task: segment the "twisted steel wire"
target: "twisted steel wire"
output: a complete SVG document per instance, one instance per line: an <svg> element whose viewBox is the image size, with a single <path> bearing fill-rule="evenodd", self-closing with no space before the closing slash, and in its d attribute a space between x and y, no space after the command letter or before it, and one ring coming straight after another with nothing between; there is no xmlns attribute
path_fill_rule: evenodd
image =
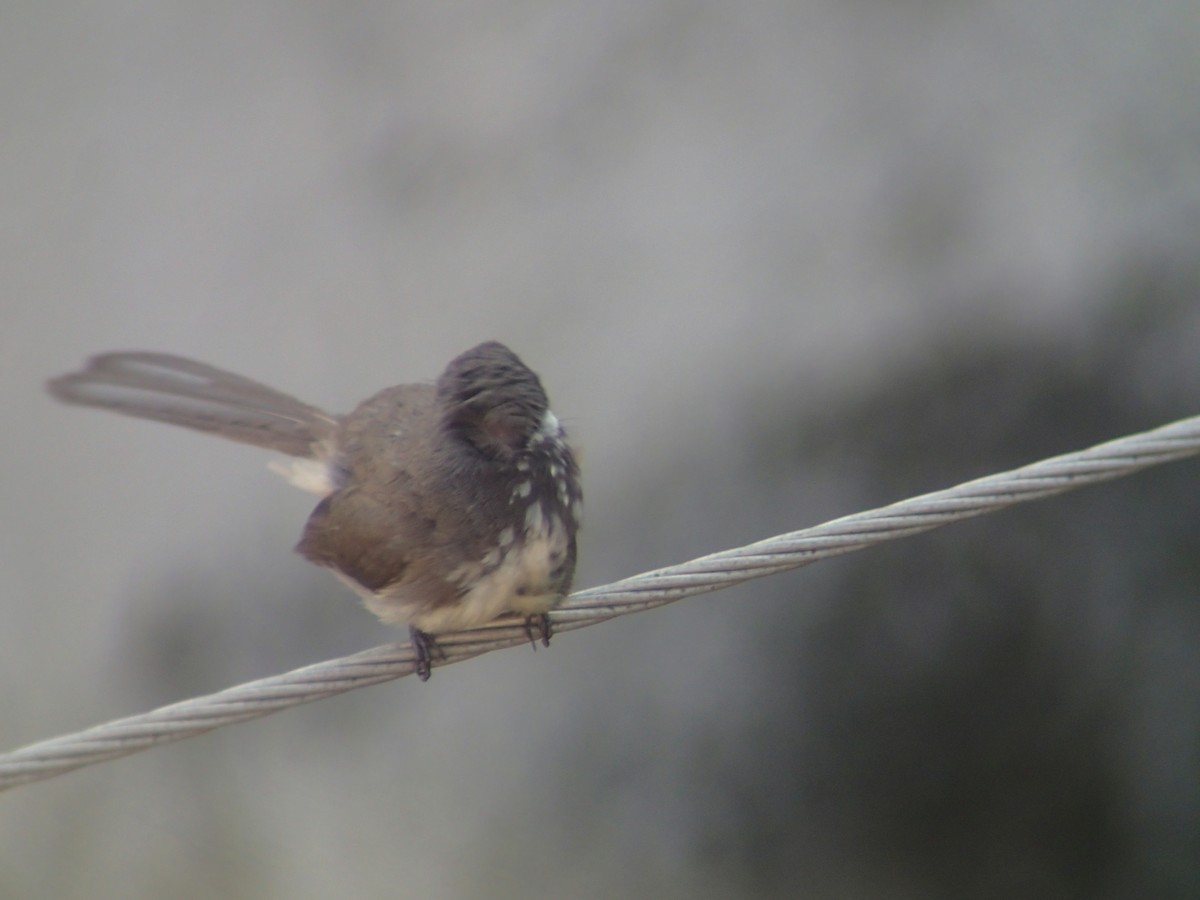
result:
<svg viewBox="0 0 1200 900"><path fill-rule="evenodd" d="M551 616L555 632L570 631L622 615L784 571L1013 505L1131 474L1139 470L1200 453L1200 416L1191 418L881 507L574 593ZM0 791L58 774L358 688L413 674L417 662L408 642L390 644L250 682L0 754ZM509 618L484 628L439 635L435 666L446 665L530 640L522 622Z"/></svg>

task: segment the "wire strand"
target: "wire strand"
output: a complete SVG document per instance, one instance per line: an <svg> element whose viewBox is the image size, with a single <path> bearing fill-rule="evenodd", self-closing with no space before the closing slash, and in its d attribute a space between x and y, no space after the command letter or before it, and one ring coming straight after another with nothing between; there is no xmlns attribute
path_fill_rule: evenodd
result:
<svg viewBox="0 0 1200 900"><path fill-rule="evenodd" d="M1200 416L999 473L794 532L573 593L551 616L554 630L558 634L756 578L767 576L1014 505L1131 474L1139 470L1200 453ZM250 682L0 754L0 791L76 769L344 692L413 674L417 662L408 642L390 644ZM435 666L447 665L530 640L521 621L511 617L483 628L440 635Z"/></svg>

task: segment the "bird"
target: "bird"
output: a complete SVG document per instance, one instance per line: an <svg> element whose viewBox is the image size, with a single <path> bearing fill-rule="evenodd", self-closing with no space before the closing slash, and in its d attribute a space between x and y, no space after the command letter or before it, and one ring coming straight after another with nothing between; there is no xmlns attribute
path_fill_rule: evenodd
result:
<svg viewBox="0 0 1200 900"><path fill-rule="evenodd" d="M522 616L531 642L536 631L547 646L551 632L549 614L569 593L575 573L582 495L577 458L536 374L505 344L488 340L451 359L434 383L403 384L383 389L345 415L333 415L258 382L188 358L158 352L110 352L92 357L81 370L49 380L48 391L60 401L170 423L293 456L269 465L296 486L320 497L295 548L304 558L331 571L360 595L366 607L386 623L409 627L419 679L428 680L441 633L483 626L506 613Z"/></svg>

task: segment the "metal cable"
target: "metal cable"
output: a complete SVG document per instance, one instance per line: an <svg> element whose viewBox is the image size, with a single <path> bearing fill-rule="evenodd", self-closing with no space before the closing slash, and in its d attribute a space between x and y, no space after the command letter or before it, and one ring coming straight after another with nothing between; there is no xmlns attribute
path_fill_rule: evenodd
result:
<svg viewBox="0 0 1200 900"><path fill-rule="evenodd" d="M554 630L559 633L800 566L1010 506L1126 475L1200 452L1200 417L1192 417L1154 429L882 507L572 594L552 615ZM412 674L416 663L408 642L386 645L244 684L0 754L0 791L82 767L350 690ZM488 627L438 636L438 667L529 640L522 622L510 619Z"/></svg>

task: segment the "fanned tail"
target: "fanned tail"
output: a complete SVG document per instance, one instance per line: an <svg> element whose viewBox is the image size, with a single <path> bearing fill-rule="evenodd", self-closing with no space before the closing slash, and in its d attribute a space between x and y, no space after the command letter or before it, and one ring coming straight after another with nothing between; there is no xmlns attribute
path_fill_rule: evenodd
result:
<svg viewBox="0 0 1200 900"><path fill-rule="evenodd" d="M93 357L83 370L48 381L48 389L56 398L69 403L106 409L136 417L174 424L299 457L318 457L338 426L338 420L319 409L252 380L198 362L167 354L143 352L115 352Z"/></svg>

